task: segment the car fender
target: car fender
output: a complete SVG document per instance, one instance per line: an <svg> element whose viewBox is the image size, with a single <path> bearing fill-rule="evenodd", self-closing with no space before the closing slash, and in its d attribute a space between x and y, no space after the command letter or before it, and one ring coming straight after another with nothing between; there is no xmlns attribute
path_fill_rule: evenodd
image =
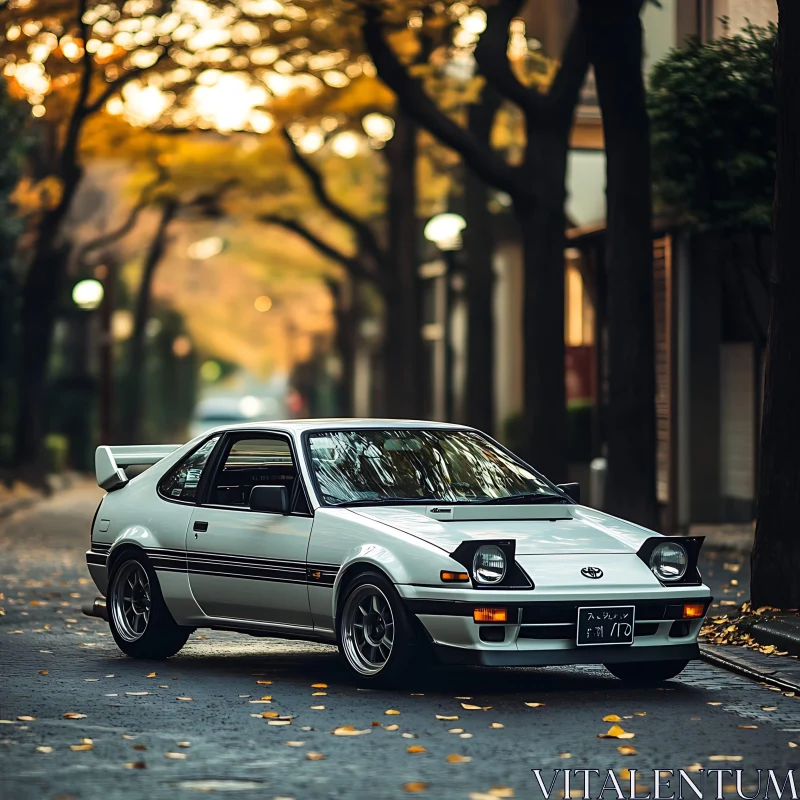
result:
<svg viewBox="0 0 800 800"><path fill-rule="evenodd" d="M374 543L365 543L355 547L346 554L334 581L332 599L331 617L335 620L341 590L348 580L354 568L374 567L383 573L396 585L420 583L422 578L419 574L413 575L408 560L403 558L387 546ZM437 575L439 570L458 569L459 565L443 552L425 552L428 562L426 572ZM430 559L442 562L435 565L431 570Z"/></svg>

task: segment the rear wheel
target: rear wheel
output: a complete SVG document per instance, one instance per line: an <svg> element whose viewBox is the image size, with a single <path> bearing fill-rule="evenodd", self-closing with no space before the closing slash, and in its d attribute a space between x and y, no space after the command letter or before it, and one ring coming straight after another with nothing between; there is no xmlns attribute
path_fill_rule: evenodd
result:
<svg viewBox="0 0 800 800"><path fill-rule="evenodd" d="M688 660L668 660L657 662L629 662L604 664L605 668L616 677L624 681L632 683L654 683L668 680L675 677L682 672L689 662Z"/></svg>
<svg viewBox="0 0 800 800"><path fill-rule="evenodd" d="M413 671L428 664L428 646L416 633L412 620L402 603L392 583L381 573L370 571L360 575L346 588L337 619L337 640L340 652L351 672L360 682L378 685L398 684L409 679Z"/></svg>
<svg viewBox="0 0 800 800"><path fill-rule="evenodd" d="M177 625L165 605L157 578L145 555L132 553L123 555L114 568L111 576L107 602L111 632L119 648L130 657L145 659L165 659L177 653L187 641L192 629Z"/></svg>

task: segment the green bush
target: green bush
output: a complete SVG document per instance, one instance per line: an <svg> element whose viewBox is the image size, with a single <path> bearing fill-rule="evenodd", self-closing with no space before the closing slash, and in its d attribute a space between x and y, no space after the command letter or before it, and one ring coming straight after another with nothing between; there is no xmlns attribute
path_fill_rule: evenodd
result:
<svg viewBox="0 0 800 800"><path fill-rule="evenodd" d="M648 104L651 121L654 189L659 210L674 215L678 222L696 231L721 230L767 230L771 226L776 157L776 105L772 74L772 59L777 27L747 26L742 32L703 44L689 39L682 48L673 50L651 70Z"/></svg>
<svg viewBox="0 0 800 800"><path fill-rule="evenodd" d="M69 449L68 441L67 437L59 434L50 434L45 437L46 461L47 474L58 474L65 471L68 463Z"/></svg>

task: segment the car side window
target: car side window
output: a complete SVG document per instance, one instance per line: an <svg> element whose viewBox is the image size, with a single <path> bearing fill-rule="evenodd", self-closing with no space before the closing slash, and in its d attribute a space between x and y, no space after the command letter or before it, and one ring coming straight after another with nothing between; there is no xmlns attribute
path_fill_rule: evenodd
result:
<svg viewBox="0 0 800 800"><path fill-rule="evenodd" d="M278 437L254 437L235 440L220 463L212 480L208 500L208 504L247 508L249 504L250 493L253 487L259 485L284 485L291 499L297 476L297 472L288 440Z"/></svg>
<svg viewBox="0 0 800 800"><path fill-rule="evenodd" d="M194 501L202 472L210 456L220 437L216 436L209 440L166 474L161 480L158 486L160 494L169 499L189 502Z"/></svg>

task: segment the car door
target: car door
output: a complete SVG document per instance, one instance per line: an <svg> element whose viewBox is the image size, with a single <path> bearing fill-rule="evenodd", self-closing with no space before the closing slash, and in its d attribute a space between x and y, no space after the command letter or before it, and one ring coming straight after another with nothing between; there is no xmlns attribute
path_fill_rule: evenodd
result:
<svg viewBox="0 0 800 800"><path fill-rule="evenodd" d="M188 530L186 546L191 588L196 600L207 616L232 620L246 620L293 626L311 626L307 586L306 559L312 521L289 438L281 434L241 432L228 434L202 493L200 504L194 509ZM289 515L250 510L249 493L255 485L282 485L287 488L291 502Z"/></svg>

